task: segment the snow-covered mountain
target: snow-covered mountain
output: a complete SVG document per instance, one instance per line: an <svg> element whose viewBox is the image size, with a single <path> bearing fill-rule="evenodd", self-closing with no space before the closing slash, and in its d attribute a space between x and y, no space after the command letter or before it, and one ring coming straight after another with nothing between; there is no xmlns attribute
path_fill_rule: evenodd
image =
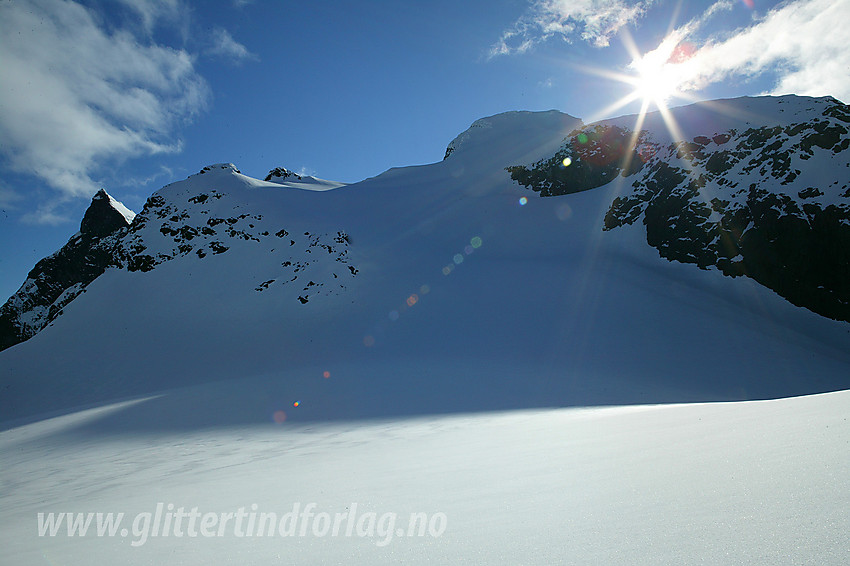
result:
<svg viewBox="0 0 850 566"><path fill-rule="evenodd" d="M84 274L40 284L39 268L4 308L22 337L53 321L34 337L0 354L3 420L217 380L263 379L302 367L308 372L338 368L351 376L347 386L288 381L283 387L295 397L315 397L296 414L305 419L561 405L761 398L827 391L850 386L850 335L847 323L849 209L847 107L831 98L761 97L700 104L672 110L673 135L658 114L587 125L560 112L513 112L479 120L452 142L442 163L396 169L350 186L302 177L278 167L263 181L243 175L231 164L214 165L154 193L130 225L96 231L105 244L87 244L93 250L108 249ZM244 419L265 419L269 410L250 407ZM376 405L358 402L373 395ZM107 202L102 192L92 206Z"/></svg>
<svg viewBox="0 0 850 566"><path fill-rule="evenodd" d="M11 297L0 309L0 350L29 339L62 313L62 309L82 292L89 283L99 276L110 266L117 266L115 247L136 215L104 190L100 190L94 197L81 222L80 230L60 250L38 262L28 275L27 279L16 294Z"/></svg>
<svg viewBox="0 0 850 566"><path fill-rule="evenodd" d="M632 181L612 203L603 223L606 231L640 221L646 228L647 242L669 260L695 264L702 268L713 267L730 276L748 275L794 303L834 319L850 322L850 205L850 110L836 99L823 99L806 104L797 97L788 96L699 105L676 113L669 127L657 114L641 125L632 116L579 128L556 154L529 167L511 166L511 177L545 196L569 194L607 184L619 174Z"/></svg>
<svg viewBox="0 0 850 566"><path fill-rule="evenodd" d="M241 174L233 164L216 164L154 193L136 216L104 192L97 194L77 233L61 251L40 262L0 312L5 350L0 353L0 544L9 563L21 564L512 563L545 564L846 564L850 498L847 446L850 375L847 233L850 223L848 107L831 98L767 97L720 101L590 124L559 112L512 112L481 119L451 142L441 163L394 169L351 186L303 176L279 166L261 180ZM112 512L126 515L104 536L38 526L50 512L80 522ZM301 536L258 530L262 516L297 517L293 507L314 505ZM185 510L218 520L219 533L193 536ZM337 536L322 530L321 515L344 522ZM413 534L406 519L425 515L429 529Z"/></svg>

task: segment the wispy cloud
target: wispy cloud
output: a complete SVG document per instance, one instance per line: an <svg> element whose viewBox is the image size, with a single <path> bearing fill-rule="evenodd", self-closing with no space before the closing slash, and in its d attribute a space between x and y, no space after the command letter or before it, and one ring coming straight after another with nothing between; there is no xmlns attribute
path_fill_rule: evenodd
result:
<svg viewBox="0 0 850 566"><path fill-rule="evenodd" d="M850 29L850 0L798 0L782 4L756 20L752 25L711 39L699 46L694 38L699 33L703 23L721 2L711 8L704 16L673 31L670 37L655 51L645 57L664 55L683 45L688 45L689 56L680 61L669 61L670 71L675 73L681 92L696 91L710 84L734 78L770 77L775 83L765 94L831 95L846 101L850 101L850 52L847 48L846 30Z"/></svg>
<svg viewBox="0 0 850 566"><path fill-rule="evenodd" d="M22 215L20 219L25 224L48 225L54 226L71 222L72 218L67 213L57 212L57 205L54 203L47 202L39 205L37 209Z"/></svg>
<svg viewBox="0 0 850 566"><path fill-rule="evenodd" d="M138 15L144 28L150 33L153 29L159 21L175 22L185 17L183 5L180 0L117 0L127 8Z"/></svg>
<svg viewBox="0 0 850 566"><path fill-rule="evenodd" d="M7 164L14 171L35 175L55 191L58 200L89 196L99 188L91 176L103 164L137 156L178 151L181 146L171 138L175 125L206 109L210 93L207 84L194 68L194 58L186 51L156 44L147 36L141 37L126 29L110 31L86 8L74 2L59 0L31 0L3 3L0 7L0 149ZM156 19L168 14L173 1L135 2L144 25L153 25ZM50 207L42 209L38 215L49 222L58 218Z"/></svg>
<svg viewBox="0 0 850 566"><path fill-rule="evenodd" d="M609 46L610 38L624 26L642 16L646 10L656 0L639 0L635 2L620 0L536 0L522 17L503 33L499 40L490 49L489 54L491 58L500 55L525 52L538 43L553 37L559 37L568 42L580 39L599 47Z"/></svg>
<svg viewBox="0 0 850 566"><path fill-rule="evenodd" d="M13 209L17 208L17 204L25 197L7 185L2 181L0 181L0 208L5 209Z"/></svg>
<svg viewBox="0 0 850 566"><path fill-rule="evenodd" d="M208 54L225 58L234 63L239 64L247 60L255 60L259 58L252 53L242 44L234 40L227 30L220 28L216 28L212 34L213 45L207 52Z"/></svg>

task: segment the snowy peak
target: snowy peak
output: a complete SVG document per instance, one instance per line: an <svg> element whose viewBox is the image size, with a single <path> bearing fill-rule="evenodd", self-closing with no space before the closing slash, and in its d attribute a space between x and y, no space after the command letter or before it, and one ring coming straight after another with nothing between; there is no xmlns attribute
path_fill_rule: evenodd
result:
<svg viewBox="0 0 850 566"><path fill-rule="evenodd" d="M231 163L217 163L219 164L214 164L203 167L196 175L203 175L209 173L241 173L235 165Z"/></svg>
<svg viewBox="0 0 850 566"><path fill-rule="evenodd" d="M271 182L279 182L287 179L292 178L292 180L301 180L302 176L291 171L283 167L277 167L272 169L264 179L264 181Z"/></svg>
<svg viewBox="0 0 850 566"><path fill-rule="evenodd" d="M555 110L542 112L516 111L503 113L477 120L465 131L452 140L447 147L444 160L461 158L469 162L482 162L521 161L527 159L536 159L546 152L553 149L552 144L557 144L571 131L583 125L581 120ZM505 140L510 140L511 144L506 144ZM511 164L506 162L502 166Z"/></svg>
<svg viewBox="0 0 850 566"><path fill-rule="evenodd" d="M321 179L308 175L299 174L282 167L276 167L269 172L264 181L291 188L315 191L323 191L337 188L347 185L343 183Z"/></svg>
<svg viewBox="0 0 850 566"><path fill-rule="evenodd" d="M95 194L89 207L86 211L81 222L80 231L82 235L93 237L103 237L130 225L135 216L134 212L109 195L105 190L102 189Z"/></svg>
<svg viewBox="0 0 850 566"><path fill-rule="evenodd" d="M21 287L0 309L0 350L4 349L29 339L62 313L64 307L85 290L86 286L103 273L108 267L115 265L115 245L128 230L136 214L102 189L95 194L81 222L80 229L60 250L38 262Z"/></svg>

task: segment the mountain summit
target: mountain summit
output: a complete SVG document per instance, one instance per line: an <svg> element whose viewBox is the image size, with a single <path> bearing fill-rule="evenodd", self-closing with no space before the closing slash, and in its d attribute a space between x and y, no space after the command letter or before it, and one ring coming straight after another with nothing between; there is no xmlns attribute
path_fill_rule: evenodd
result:
<svg viewBox="0 0 850 566"><path fill-rule="evenodd" d="M23 285L0 309L0 351L32 337L62 313L62 309L82 292L88 284L102 274L108 267L117 265L115 257L115 246L132 222L135 213L101 189L94 196L81 222L80 229L60 250L38 262L28 275Z"/></svg>
<svg viewBox="0 0 850 566"><path fill-rule="evenodd" d="M6 351L0 353L1 409L5 418L25 417L79 405L220 381L250 388L254 396L207 398L204 411L243 423L268 418L282 398L300 408L288 418L310 420L553 406L728 400L789 396L850 387L850 335L847 331L850 231L850 109L832 98L760 97L703 103L670 110L671 127L657 113L588 124L560 112L511 112L479 120L449 144L445 160L429 165L394 169L350 186L274 168L265 181L245 175L231 164L218 164L155 192L132 222L104 192L95 198L81 230L63 249L38 264L20 291L2 308ZM97 344L102 357L92 364L90 344Z"/></svg>

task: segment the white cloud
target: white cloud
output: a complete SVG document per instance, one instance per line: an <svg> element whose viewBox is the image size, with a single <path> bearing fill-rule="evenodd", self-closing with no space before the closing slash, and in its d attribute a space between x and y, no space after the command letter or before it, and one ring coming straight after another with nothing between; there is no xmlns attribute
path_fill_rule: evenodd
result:
<svg viewBox="0 0 850 566"><path fill-rule="evenodd" d="M509 30L505 31L497 42L490 48L489 57L507 54L525 52L535 44L555 36L571 42L577 37L598 47L608 46L611 37L627 24L641 17L647 9L656 0L639 0L635 2L620 0L536 0L529 9Z"/></svg>
<svg viewBox="0 0 850 566"><path fill-rule="evenodd" d="M257 56L249 51L244 45L235 41L228 31L221 28L216 28L212 34L213 45L208 51L209 54L226 58L235 63L240 63L246 60L257 59Z"/></svg>
<svg viewBox="0 0 850 566"><path fill-rule="evenodd" d="M671 64L683 91L695 90L736 76L747 78L767 75L775 78L775 84L768 94L795 94L816 96L831 95L845 101L850 101L850 51L847 47L847 31L850 27L850 0L799 0L785 3L769 12L750 26L711 40L695 50L692 56L679 63ZM693 22L674 31L675 38L681 42L688 41L698 29L701 22Z"/></svg>
<svg viewBox="0 0 850 566"><path fill-rule="evenodd" d="M14 171L35 175L59 193L59 198L88 197L99 188L90 176L99 166L131 157L180 150L171 137L175 125L205 109L209 96L208 85L195 71L193 57L185 51L155 44L126 30L109 31L84 7L74 2L61 0L32 0L0 4L0 147L7 165ZM151 25L176 2L137 2L144 25ZM51 219L50 210L44 209L44 218Z"/></svg>

